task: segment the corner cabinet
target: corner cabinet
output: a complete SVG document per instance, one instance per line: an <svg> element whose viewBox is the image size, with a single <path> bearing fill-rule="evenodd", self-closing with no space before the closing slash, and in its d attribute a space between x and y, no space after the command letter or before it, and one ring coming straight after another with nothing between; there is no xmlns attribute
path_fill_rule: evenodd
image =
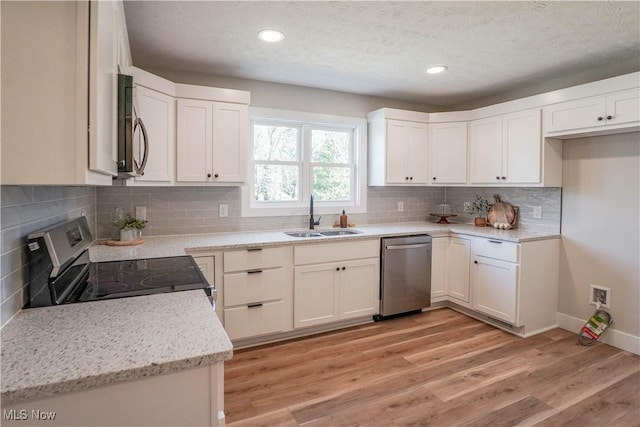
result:
<svg viewBox="0 0 640 427"><path fill-rule="evenodd" d="M2 2L2 106L2 183L14 185L76 185L80 184L109 185L117 170L116 122L117 106L117 74L119 69L125 69L130 62L123 6L120 1L92 1L88 2Z"/></svg>
<svg viewBox="0 0 640 427"><path fill-rule="evenodd" d="M544 108L544 123L545 135L556 137L578 137L586 135L596 135L602 133L615 133L637 131L640 127L640 88L636 88L600 96L589 97L572 101L555 104Z"/></svg>
<svg viewBox="0 0 640 427"><path fill-rule="evenodd" d="M428 185L428 146L429 130L427 122L428 118L427 114L385 108L368 114L369 130L369 174L368 185L373 186L400 185Z"/></svg>
<svg viewBox="0 0 640 427"><path fill-rule="evenodd" d="M295 246L294 291L294 328L301 328L361 317L371 317L379 312L379 259L380 243L379 240L333 243Z"/></svg>
<svg viewBox="0 0 640 427"><path fill-rule="evenodd" d="M471 302L470 297L470 271L471 241L469 238L455 237L450 237L447 259L448 263L447 274L447 294L457 303L464 306L468 306Z"/></svg>
<svg viewBox="0 0 640 427"><path fill-rule="evenodd" d="M468 180L468 165L467 161L468 143L468 139L467 122L452 123L439 123L430 125L430 159L431 181L431 185L448 184L466 184Z"/></svg>
<svg viewBox="0 0 640 427"><path fill-rule="evenodd" d="M247 104L241 104L194 99L178 98L177 103L177 181L187 183L212 183L240 185L246 181L246 160L248 145L248 108Z"/></svg>

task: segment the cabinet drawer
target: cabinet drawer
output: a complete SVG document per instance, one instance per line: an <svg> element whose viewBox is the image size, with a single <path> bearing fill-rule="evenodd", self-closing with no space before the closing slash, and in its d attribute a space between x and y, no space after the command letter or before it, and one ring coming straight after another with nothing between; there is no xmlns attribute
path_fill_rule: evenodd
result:
<svg viewBox="0 0 640 427"><path fill-rule="evenodd" d="M274 248L259 248L235 251L229 251L224 253L224 258L223 262L224 268L224 272L245 271L249 270L283 266L291 264L292 258L292 247L276 247Z"/></svg>
<svg viewBox="0 0 640 427"><path fill-rule="evenodd" d="M476 238L474 244L474 251L476 255L512 262L519 262L520 245L516 243L492 239Z"/></svg>
<svg viewBox="0 0 640 427"><path fill-rule="evenodd" d="M224 275L224 306L227 307L266 301L277 300L285 298L286 288L292 286L293 272L291 268L279 268L271 270L249 270L251 271Z"/></svg>
<svg viewBox="0 0 640 427"><path fill-rule="evenodd" d="M286 321L284 307L285 303L281 300L279 301L271 302L252 307L246 306L224 309L225 329L230 338L233 340L274 333L286 331Z"/></svg>
<svg viewBox="0 0 640 427"><path fill-rule="evenodd" d="M296 246L294 253L295 264L300 265L333 262L356 259L379 257L380 253L380 240L372 240L348 242L340 242L314 245Z"/></svg>

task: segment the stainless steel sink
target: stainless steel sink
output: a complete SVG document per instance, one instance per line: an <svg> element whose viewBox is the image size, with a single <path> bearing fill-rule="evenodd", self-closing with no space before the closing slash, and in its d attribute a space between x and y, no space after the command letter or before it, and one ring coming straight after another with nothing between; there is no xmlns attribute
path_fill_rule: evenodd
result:
<svg viewBox="0 0 640 427"><path fill-rule="evenodd" d="M287 236L302 238L319 237L323 237L323 235L317 232L303 231L293 231L291 232L286 232L283 234L289 235Z"/></svg>
<svg viewBox="0 0 640 427"><path fill-rule="evenodd" d="M339 236L352 235L362 233L361 231L353 230L329 230L325 231L296 231L284 232L284 234L292 237L303 238L322 237Z"/></svg>
<svg viewBox="0 0 640 427"><path fill-rule="evenodd" d="M353 230L332 230L328 231L322 231L319 233L325 236L341 236L358 234L362 233L361 231Z"/></svg>

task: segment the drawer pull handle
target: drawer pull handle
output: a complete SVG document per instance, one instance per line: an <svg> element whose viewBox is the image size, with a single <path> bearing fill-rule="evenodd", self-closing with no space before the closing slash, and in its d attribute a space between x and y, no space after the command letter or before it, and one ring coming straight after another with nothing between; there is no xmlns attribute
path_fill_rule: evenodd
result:
<svg viewBox="0 0 640 427"><path fill-rule="evenodd" d="M491 243L500 244L504 243L502 241L490 240L488 240Z"/></svg>
<svg viewBox="0 0 640 427"><path fill-rule="evenodd" d="M251 270L247 271L247 274L256 274L261 273L264 271L260 269L255 269L257 270Z"/></svg>
<svg viewBox="0 0 640 427"><path fill-rule="evenodd" d="M248 308L252 308L261 307L264 305L261 303L256 303L252 304L248 304L247 307Z"/></svg>
<svg viewBox="0 0 640 427"><path fill-rule="evenodd" d="M250 252L262 251L262 248L248 248L247 251Z"/></svg>

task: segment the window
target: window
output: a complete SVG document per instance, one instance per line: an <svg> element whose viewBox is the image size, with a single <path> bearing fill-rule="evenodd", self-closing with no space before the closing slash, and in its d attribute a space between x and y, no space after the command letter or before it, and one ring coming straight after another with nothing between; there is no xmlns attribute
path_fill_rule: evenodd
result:
<svg viewBox="0 0 640 427"><path fill-rule="evenodd" d="M353 213L366 212L366 120L362 119L256 108L251 108L251 118L248 185L242 188L242 216L308 215L310 194L314 196L314 212L320 214L339 213L343 208Z"/></svg>

